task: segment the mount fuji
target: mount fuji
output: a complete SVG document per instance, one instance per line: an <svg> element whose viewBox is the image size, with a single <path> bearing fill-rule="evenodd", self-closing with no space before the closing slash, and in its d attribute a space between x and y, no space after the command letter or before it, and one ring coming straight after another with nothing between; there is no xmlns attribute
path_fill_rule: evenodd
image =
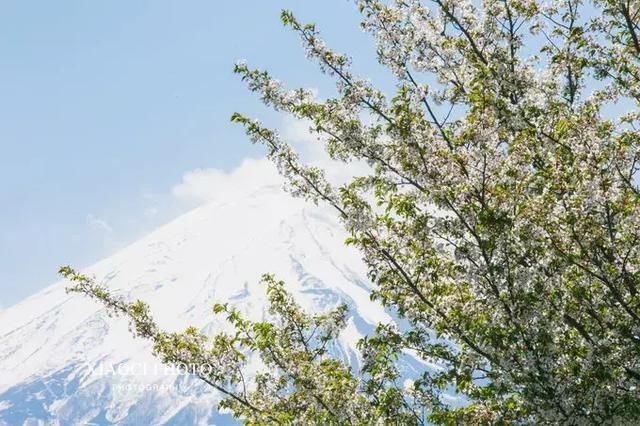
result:
<svg viewBox="0 0 640 426"><path fill-rule="evenodd" d="M227 195L224 202L214 201L197 208L167 224L112 256L82 271L106 285L113 293L148 302L157 321L165 330L180 330L189 325L196 325L206 334L215 334L227 326L211 312L214 303L229 303L254 320L268 318L265 290L259 282L260 275L269 272L286 281L288 289L308 311L324 311L344 302L349 306L349 321L337 344L342 356L357 367L359 360L355 345L360 337L371 332L376 323L392 320L382 307L369 299L370 284L366 277L366 269L356 251L343 245L345 234L332 212L291 198L277 186L266 186L253 192ZM66 282L60 281L15 305L0 311L0 425L70 425L235 424L231 416L217 411L218 393L196 379L168 370L153 357L148 342L131 337L125 319L109 317L102 306L82 296L65 293Z"/></svg>

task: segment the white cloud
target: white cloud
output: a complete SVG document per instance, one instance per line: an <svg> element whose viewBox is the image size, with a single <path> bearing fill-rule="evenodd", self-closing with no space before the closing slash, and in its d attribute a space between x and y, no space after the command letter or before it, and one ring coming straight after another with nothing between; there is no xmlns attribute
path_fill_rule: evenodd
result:
<svg viewBox="0 0 640 426"><path fill-rule="evenodd" d="M92 229L99 231L106 234L113 234L113 228L104 220L91 214L87 214L87 222Z"/></svg>
<svg viewBox="0 0 640 426"><path fill-rule="evenodd" d="M351 162L347 164L338 161L332 160L326 151L322 136L309 130L310 123L305 120L297 120L288 116L283 121L282 132L283 138L293 146L297 150L300 155L302 160L307 163L325 170L327 179L334 185L339 185L348 182L355 176L366 174L371 170L365 162Z"/></svg>
<svg viewBox="0 0 640 426"><path fill-rule="evenodd" d="M225 171L213 168L197 169L185 173L181 182L172 188L172 194L178 199L191 202L200 203L215 201L221 201L237 195L245 195L265 187L281 186L283 181L272 164L266 158L260 159L246 159L236 168L231 171ZM280 129L283 139L292 145L300 153L302 162L325 169L328 180L334 184L338 185L346 182L354 176L366 173L369 167L365 164L360 162L354 162L346 164L332 160L324 150L324 145L319 135L309 131L309 123L286 116Z"/></svg>
<svg viewBox="0 0 640 426"><path fill-rule="evenodd" d="M313 148L321 145L319 135L318 133L313 133L309 130L310 122L307 120L299 120L287 115L283 120L282 134L285 139L297 145L308 145L304 148Z"/></svg>
<svg viewBox="0 0 640 426"><path fill-rule="evenodd" d="M282 180L271 163L265 159L245 159L237 168L229 172L213 168L205 169L197 169L187 172L183 175L182 182L172 188L172 194L179 199L194 202L207 202L216 200L220 201L237 195L246 194L267 186L280 185Z"/></svg>

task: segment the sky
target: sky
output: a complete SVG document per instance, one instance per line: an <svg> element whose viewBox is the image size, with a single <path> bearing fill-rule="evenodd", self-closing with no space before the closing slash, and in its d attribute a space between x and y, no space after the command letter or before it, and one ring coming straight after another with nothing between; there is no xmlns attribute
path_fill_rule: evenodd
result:
<svg viewBox="0 0 640 426"><path fill-rule="evenodd" d="M264 150L251 145L241 128L228 120L235 110L282 128L284 132L303 139L299 125L266 109L232 71L234 63L245 59L250 65L266 69L292 87L316 88L321 95L332 93L332 79L317 72L317 67L306 59L298 38L279 23L280 9L291 9L303 22L315 22L330 46L354 56L355 70L374 79L385 79L385 73L375 64L375 49L370 37L358 28L359 16L353 3L345 0L138 1L126 0L69 0L58 2L0 1L0 308L9 306L57 280L57 267L68 263L81 268L102 259L212 196L224 197L224 191L210 191L211 186L232 185L251 179Z"/></svg>

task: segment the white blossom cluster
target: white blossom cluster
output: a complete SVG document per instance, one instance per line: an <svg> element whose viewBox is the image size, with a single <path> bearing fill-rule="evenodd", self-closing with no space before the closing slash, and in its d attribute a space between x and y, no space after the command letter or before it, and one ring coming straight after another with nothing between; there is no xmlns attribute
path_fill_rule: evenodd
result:
<svg viewBox="0 0 640 426"><path fill-rule="evenodd" d="M440 376L419 378L410 388L416 404L451 413L436 396L444 384L451 384L474 401L461 416L557 421L621 419L639 411L640 397L634 392L640 379L640 262L637 249L640 236L637 110L611 115L611 108L624 102L638 107L640 86L638 8L634 2L596 1L588 6L598 13L587 13L582 1L488 0L482 2L439 0L426 4L416 0L356 0L363 15L362 28L374 36L380 61L397 77L397 91L390 99L350 72L350 59L327 48L313 25L301 25L286 11L284 22L300 34L308 56L319 63L323 71L336 78L339 97L322 102L291 95L265 73L244 68L239 71L266 104L312 123L312 130L326 136L326 147L337 160L367 160L375 172L334 190L325 180L298 188L336 206L355 244L361 249L377 287L373 295L408 319L416 330L434 329L439 336L457 343L459 350L441 348L441 341L423 332L387 331L428 360L444 361L451 368ZM296 182L304 175L290 171L284 175ZM373 125L360 120L363 112L375 118ZM373 193L377 206L367 202Z"/></svg>

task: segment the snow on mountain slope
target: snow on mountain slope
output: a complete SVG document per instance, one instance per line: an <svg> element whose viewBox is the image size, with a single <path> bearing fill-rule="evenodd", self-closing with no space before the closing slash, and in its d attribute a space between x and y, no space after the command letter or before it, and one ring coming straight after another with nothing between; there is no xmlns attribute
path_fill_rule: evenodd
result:
<svg viewBox="0 0 640 426"><path fill-rule="evenodd" d="M271 271L287 282L288 288L306 308L316 311L325 310L339 303L347 303L351 307L349 323L341 342L344 354L357 364L355 344L359 336L369 332L374 323L390 319L382 308L369 300L365 269L357 253L343 244L345 234L330 212L291 198L277 187L267 187L248 195L239 195L198 208L166 225L111 257L85 270L118 294L148 301L161 327L174 330L193 324L210 334L224 327L212 313L211 306L217 302L231 302L252 319L265 318L265 293L259 281L261 274ZM131 338L125 320L109 318L101 306L81 296L65 294L66 282L58 282L35 295L0 312L0 424L228 424L233 420L216 411L217 394L195 379L167 371L151 356L148 342Z"/></svg>

